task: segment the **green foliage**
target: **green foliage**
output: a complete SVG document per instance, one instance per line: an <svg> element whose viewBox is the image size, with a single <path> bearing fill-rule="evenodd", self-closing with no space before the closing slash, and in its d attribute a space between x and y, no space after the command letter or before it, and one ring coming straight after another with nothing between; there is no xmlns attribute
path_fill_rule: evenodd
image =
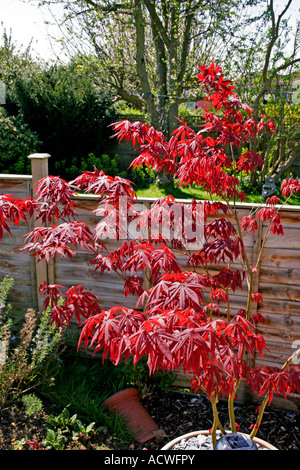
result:
<svg viewBox="0 0 300 470"><path fill-rule="evenodd" d="M61 344L61 332L56 330L54 326L49 326L50 310L45 311L39 319L37 315L33 309L28 309L22 321L22 325L20 329L17 328L17 319L8 313L6 306L6 302L9 292L13 285L13 280L9 277L5 277L0 284L0 300L1 304L0 317L0 409L18 400L25 392L32 388L36 387L42 383L48 387L51 385L53 377L53 370L50 366L56 361L59 347ZM16 330L15 334L11 333Z"/></svg>
<svg viewBox="0 0 300 470"><path fill-rule="evenodd" d="M141 395L145 394L149 390L153 389L154 386L161 390L165 391L170 388L173 382L175 377L173 373L165 373L161 371L157 373L152 376L149 375L149 369L147 365L147 358L142 358L134 367L132 358L129 359L128 362L124 362L119 369L120 371L120 375L123 379L124 383L124 387L128 386L132 386L138 389Z"/></svg>
<svg viewBox="0 0 300 470"><path fill-rule="evenodd" d="M58 173L61 177L66 178L65 169L71 166L80 167L82 161L86 159L91 152L100 156L108 143L111 132L108 125L117 119L110 97L95 86L90 78L86 75L78 74L74 63L67 66L52 66L40 72L31 78L20 78L15 81L14 89L16 102L27 123L38 135L42 142L41 151L49 153L52 157L49 161L49 173Z"/></svg>
<svg viewBox="0 0 300 470"><path fill-rule="evenodd" d="M13 450L24 450L24 446L26 445L26 440L24 437L23 439L14 441L12 446Z"/></svg>
<svg viewBox="0 0 300 470"><path fill-rule="evenodd" d="M98 170L102 170L106 174L114 177L117 176L128 179L138 187L141 188L147 188L155 180L154 171L145 166L134 168L136 169L130 168L126 170L122 169L119 156L118 154L110 155L105 153L99 156L95 156L92 152L86 158L82 158L79 163L75 157L72 161L70 166L65 168L66 179L71 180L78 176L81 172L93 170L94 165ZM66 161L64 160L60 163L66 165Z"/></svg>
<svg viewBox="0 0 300 470"><path fill-rule="evenodd" d="M90 359L86 359L79 357L72 357L64 356L61 366L56 377L55 384L50 390L47 386L41 386L41 392L50 400L56 403L59 407L63 408L69 406L71 410L82 416L89 416L94 421L101 421L102 414L101 405L106 398L105 391L105 380L106 376L102 368L100 361L94 361Z"/></svg>
<svg viewBox="0 0 300 470"><path fill-rule="evenodd" d="M46 438L43 444L46 449L52 448L56 450L64 450L66 443L70 440L77 440L80 433L81 434L85 434L89 436L95 432L94 425L95 427L95 423L93 422L88 425L85 425L78 419L77 414L71 416L67 408L64 408L61 414L57 416L53 415L50 415L47 420L47 431Z"/></svg>
<svg viewBox="0 0 300 470"><path fill-rule="evenodd" d="M55 432L53 429L48 429L47 432L46 438L44 443L43 443L46 449L63 450L64 450L65 446L67 442L67 437L63 435L60 431Z"/></svg>
<svg viewBox="0 0 300 470"><path fill-rule="evenodd" d="M0 80L4 82L6 86L6 100L9 106L14 103L13 92L13 87L17 78L24 77L30 77L37 73L41 69L41 65L33 59L31 55L30 44L23 50L13 39L10 31L9 35L4 27L3 29L0 45Z"/></svg>
<svg viewBox="0 0 300 470"><path fill-rule="evenodd" d="M145 117L145 113L142 111L125 102L124 102L121 101L116 104L116 109L122 116L123 114L122 119L124 118L125 120L124 114L125 116L132 115L134 116L139 115L139 119L143 119Z"/></svg>
<svg viewBox="0 0 300 470"><path fill-rule="evenodd" d="M56 377L54 386L50 388L45 384L40 388L41 393L49 400L57 405L61 409L68 408L69 412L75 414L84 422L93 422L97 423L97 430L100 425L111 433L115 433L120 439L125 440L128 438L128 433L124 426L124 422L120 417L107 413L102 405L105 399L115 391L114 387L119 383L120 375L111 364L107 363L103 365L99 359L95 360L88 358L69 356L65 355L59 371ZM53 433L49 433L54 439Z"/></svg>
<svg viewBox="0 0 300 470"><path fill-rule="evenodd" d="M71 165L65 170L66 178L69 180L71 180L78 176L82 171L88 171L92 170L94 166L99 170L103 170L105 174L112 176L120 175L119 160L119 155L113 155L103 154L98 157L96 157L93 153L89 153L87 158L81 158L79 162L77 158L72 159ZM64 159L60 164L66 163Z"/></svg>
<svg viewBox="0 0 300 470"><path fill-rule="evenodd" d="M2 326L4 318L7 321L9 311L11 310L11 305L6 303L10 292L14 284L14 280L12 277L6 276L2 279L2 280L0 284L0 307L1 323L0 323Z"/></svg>
<svg viewBox="0 0 300 470"><path fill-rule="evenodd" d="M156 199L167 195L171 195L177 199L191 199L194 197L200 200L209 199L210 197L207 192L200 187L191 187L189 184L185 187L178 187L175 180L174 187L159 188L154 182L145 188L139 187L136 191L137 196L142 199L144 197ZM254 184L250 184L250 177L245 177L240 183L240 187L247 195L247 201L255 203L263 203L264 199L261 195L261 188L257 180ZM286 203L290 205L300 205L300 195L298 194L292 196ZM276 195L280 198L280 185L278 182ZM214 200L221 200L221 197L215 197Z"/></svg>
<svg viewBox="0 0 300 470"><path fill-rule="evenodd" d="M137 167L134 169L129 169L127 173L127 178L139 188L141 189L144 188L148 188L155 180L155 175L154 171L144 165L141 167Z"/></svg>
<svg viewBox="0 0 300 470"><path fill-rule="evenodd" d="M29 154L37 152L41 143L36 133L32 131L26 123L21 115L16 116L16 117L8 115L4 108L0 107L0 173L23 174L30 174L30 163L27 158Z"/></svg>
<svg viewBox="0 0 300 470"><path fill-rule="evenodd" d="M103 154L99 157L97 157L92 153L88 155L87 161L82 161L81 171L86 171L90 170L94 166L100 170L104 171L104 173L109 175L114 176L118 175L119 171L119 164L120 164L118 155L113 155ZM77 173L76 177L79 174Z"/></svg>
<svg viewBox="0 0 300 470"><path fill-rule="evenodd" d="M32 59L29 45L24 51L14 42L11 35L4 28L0 42L0 80L5 84L5 99L6 103L2 108L0 105L0 173L30 174L30 164L27 159L29 154L39 151L41 142L37 134L30 129L17 105L15 93L15 82L20 79L25 80L29 79L39 73L42 66Z"/></svg>
<svg viewBox="0 0 300 470"><path fill-rule="evenodd" d="M33 393L25 395L22 397L22 401L25 407L25 413L30 416L35 415L42 411L43 407L43 404L41 400Z"/></svg>

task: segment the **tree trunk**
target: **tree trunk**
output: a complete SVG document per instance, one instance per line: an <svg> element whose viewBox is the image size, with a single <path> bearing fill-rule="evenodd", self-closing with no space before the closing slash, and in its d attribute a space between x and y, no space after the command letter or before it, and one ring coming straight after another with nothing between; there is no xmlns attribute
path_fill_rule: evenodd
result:
<svg viewBox="0 0 300 470"><path fill-rule="evenodd" d="M300 160L300 145L297 145L297 146L290 150L290 151L286 160L279 165L279 166L272 176L275 178L275 181L278 181L284 174L286 172L290 169L292 165L296 160Z"/></svg>
<svg viewBox="0 0 300 470"><path fill-rule="evenodd" d="M143 94L143 97L146 103L147 110L150 117L151 123L154 126L159 129L159 116L156 108L154 95L152 93L150 85L148 78L147 70L145 60L145 36L144 21L142 13L141 4L141 0L135 0L134 4L135 6L134 11L136 31L136 62L137 70Z"/></svg>

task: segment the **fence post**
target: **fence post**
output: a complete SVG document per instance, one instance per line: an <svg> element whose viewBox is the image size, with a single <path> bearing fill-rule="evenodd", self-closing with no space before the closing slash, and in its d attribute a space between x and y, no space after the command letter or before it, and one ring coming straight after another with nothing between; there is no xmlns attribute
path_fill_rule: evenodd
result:
<svg viewBox="0 0 300 470"><path fill-rule="evenodd" d="M43 178L48 176L48 160L50 157L50 155L46 153L37 153L27 156L31 161L32 187L32 192L36 183ZM42 303L43 305L42 299L39 293L39 287L44 281L49 284L51 283L51 273L53 273L53 264L47 263L45 259L44 259L39 262L35 261L36 292L37 294L38 307L40 311L43 309ZM34 228L41 226L40 220L35 220L35 216L33 221Z"/></svg>

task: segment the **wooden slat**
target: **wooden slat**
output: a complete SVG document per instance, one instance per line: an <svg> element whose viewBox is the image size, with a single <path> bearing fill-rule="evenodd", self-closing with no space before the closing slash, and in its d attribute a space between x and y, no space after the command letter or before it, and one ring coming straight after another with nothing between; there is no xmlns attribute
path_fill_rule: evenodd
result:
<svg viewBox="0 0 300 470"><path fill-rule="evenodd" d="M270 272L273 268L276 272L276 268L286 268L291 269L296 268L300 268L300 250L290 248L288 242L285 247L281 248L275 248L265 247L263 252L262 259L262 266L270 267Z"/></svg>
<svg viewBox="0 0 300 470"><path fill-rule="evenodd" d="M275 248L277 249L286 248L298 250L300 249L300 226L298 230L298 228L294 228L290 227L291 228L286 229L284 235L269 236L266 242L265 247L268 248Z"/></svg>
<svg viewBox="0 0 300 470"><path fill-rule="evenodd" d="M272 282L272 284L295 285L300 285L300 269L294 268L277 268L273 270L270 270L269 267L262 266L260 270L260 282L265 283Z"/></svg>
<svg viewBox="0 0 300 470"><path fill-rule="evenodd" d="M286 236L269 236L266 242L258 273L254 290L262 294L263 302L259 303L257 310L266 318L266 323L259 326L259 331L264 334L269 349L264 358L268 365L280 366L293 350L292 342L300 340L300 207L285 206L280 213ZM122 280L114 273L104 273L102 278L87 263L93 258L93 254L80 252L78 256L61 260L58 256L55 260L55 277L54 281L67 287L78 284L94 292L100 299L102 308L108 308L114 305L123 305L134 308L136 301L134 297L125 297ZM16 279L10 299L18 313L24 311L34 303L34 259L26 252L21 252L17 249L24 241L24 237L31 227L21 220L20 227L12 227L12 237L5 232L0 249L0 267L2 275L9 274ZM19 197L27 197L30 193L30 177L6 177L0 175L0 194L13 194ZM74 200L78 206L78 220L82 220L92 228L100 219L94 213L99 201L95 196L81 195ZM262 233L248 234L245 238L245 245L250 264L253 264L266 228L266 222L262 228ZM231 303L231 315L235 315L241 308L245 308L247 299L245 293L239 289L230 295ZM236 209L240 219L249 213L252 204L239 204ZM119 245L115 240L105 240L109 251L115 250ZM185 265L186 259L180 255L178 259L183 270L190 270ZM215 274L226 265L220 262L220 265L211 269L211 275ZM146 198L140 201L149 206L153 200ZM288 406L298 406L297 396ZM236 261L231 267L236 270L241 266ZM261 359L257 356L255 365L261 365ZM260 204L253 204L254 209L260 209ZM221 310L225 316L226 306L223 305ZM247 390L242 390L241 395L247 396ZM74 323L74 332L78 332L78 328ZM211 216L207 222L214 220ZM230 220L234 223L232 215ZM187 203L191 201L180 201Z"/></svg>
<svg viewBox="0 0 300 470"><path fill-rule="evenodd" d="M18 314L25 313L28 307L35 307L35 300L33 284L34 280L33 265L32 260L28 252L24 251L19 251L19 247L24 243L24 238L30 229L30 223L21 220L18 226L10 226L11 235L5 231L0 246L0 264L1 278L7 275L13 277L14 281L14 285L8 297L8 302L12 304L13 308L13 314ZM0 175L0 194L11 194L18 198L27 198L31 192L31 176Z"/></svg>

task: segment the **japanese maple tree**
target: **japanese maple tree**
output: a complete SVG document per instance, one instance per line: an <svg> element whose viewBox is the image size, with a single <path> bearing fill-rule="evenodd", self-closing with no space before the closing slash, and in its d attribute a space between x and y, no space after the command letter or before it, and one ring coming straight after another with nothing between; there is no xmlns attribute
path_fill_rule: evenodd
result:
<svg viewBox="0 0 300 470"><path fill-rule="evenodd" d="M238 152L261 132L276 132L273 122L263 115L258 125L251 117L252 109L240 101L231 81L224 78L220 66L199 66L198 81L206 95L206 108L199 132L191 129L184 120L179 120L179 125L168 140L156 129L141 122L122 121L113 125L116 138L138 145L139 151L131 166L146 165L156 171L166 171L179 181L179 185L201 185L210 195L210 200L194 200L188 205L177 202L170 196L159 199L149 208L140 209L131 181L117 177L112 177L97 169L85 172L69 183L52 175L40 181L36 188L36 198L22 201L10 196L0 196L0 235L9 228L9 221L18 224L21 218L31 217L35 213L42 225L28 234L23 247L39 260L77 255L78 247L93 254L90 266L101 275L105 272L115 272L123 279L125 296L136 296L136 306L132 308L116 306L103 310L96 295L79 286L41 285L40 291L45 297L45 306L52 305L51 321L60 326L68 325L74 316L82 328L78 345L103 351L103 360L109 357L114 364L133 356L134 364L146 355L150 374L158 370L169 371L179 370L191 380L191 390L207 393L212 405L214 420L211 433L215 445L217 429L225 432L218 415L217 404L220 397L227 397L231 431L237 431L233 404L242 381L260 396L265 395L250 436L256 435L266 406L276 394L286 395L300 391L300 370L293 361L300 351L296 351L281 368L251 367L248 356L262 355L267 347L263 336L257 330L257 323L265 321L259 312L253 313L252 306L262 300L261 294L254 291L254 280L266 240L271 235L283 236L284 230L280 218L280 205L283 201L273 195L261 208L251 210L249 215L239 220L236 209L237 202L246 200L246 196L239 186L239 174L252 172L262 165L261 155L250 150ZM76 218L75 196L78 191L95 194L99 199L97 214L100 220L93 229ZM257 259L250 263L244 241L245 234L256 231L261 220L268 224ZM300 182L291 177L282 182L282 195L286 199L300 190ZM231 293L246 289L246 305L241 305L237 313L231 305ZM109 237L119 241L117 250L107 251L104 243ZM145 287L143 274L149 272L150 284ZM185 265L179 259L185 258Z"/></svg>

